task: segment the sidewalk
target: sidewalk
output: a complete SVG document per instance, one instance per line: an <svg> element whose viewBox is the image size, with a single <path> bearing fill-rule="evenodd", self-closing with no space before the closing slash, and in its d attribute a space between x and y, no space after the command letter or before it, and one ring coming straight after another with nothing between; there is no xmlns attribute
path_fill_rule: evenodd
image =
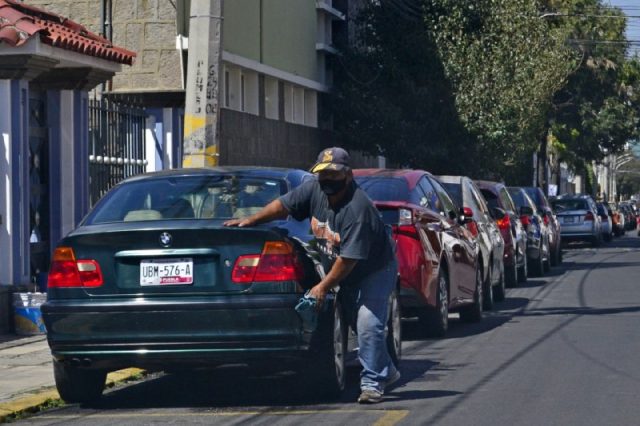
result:
<svg viewBox="0 0 640 426"><path fill-rule="evenodd" d="M0 423L22 412L33 411L46 404L60 403L60 399L55 387L51 355L45 335L30 336L0 335ZM115 372L108 375L107 381L108 385L126 380L131 377L139 374L141 370L132 368Z"/></svg>

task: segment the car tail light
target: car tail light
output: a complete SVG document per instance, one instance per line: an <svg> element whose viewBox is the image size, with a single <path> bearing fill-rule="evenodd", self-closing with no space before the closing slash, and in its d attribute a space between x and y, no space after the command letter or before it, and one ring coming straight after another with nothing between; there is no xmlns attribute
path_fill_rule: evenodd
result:
<svg viewBox="0 0 640 426"><path fill-rule="evenodd" d="M590 212L587 212L584 218L584 221L594 221L594 217L593 213L589 211Z"/></svg>
<svg viewBox="0 0 640 426"><path fill-rule="evenodd" d="M526 227L530 225L531 223L529 216L525 215L521 215L520 218L522 225Z"/></svg>
<svg viewBox="0 0 640 426"><path fill-rule="evenodd" d="M301 281L303 278L303 269L294 251L293 247L290 243L281 241L267 241L264 246L261 254L256 254L239 256L234 266L232 273L232 282L239 284L248 284L254 282L281 281Z"/></svg>
<svg viewBox="0 0 640 426"><path fill-rule="evenodd" d="M469 230L474 237L477 237L479 232L478 229L478 227L476 222L475 220L466 224L467 229Z"/></svg>
<svg viewBox="0 0 640 426"><path fill-rule="evenodd" d="M104 283L103 276L99 264L94 260L76 260L74 250L69 247L60 247L55 250L52 261L48 278L48 287L53 288L78 287L99 287Z"/></svg>
<svg viewBox="0 0 640 426"><path fill-rule="evenodd" d="M419 235L415 225L411 224L412 225L401 225L394 227L397 234L404 235L412 238L419 239Z"/></svg>
<svg viewBox="0 0 640 426"><path fill-rule="evenodd" d="M506 214L502 219L498 219L497 218L496 223L501 230L505 230L509 229L511 225L510 220L510 218L508 214Z"/></svg>

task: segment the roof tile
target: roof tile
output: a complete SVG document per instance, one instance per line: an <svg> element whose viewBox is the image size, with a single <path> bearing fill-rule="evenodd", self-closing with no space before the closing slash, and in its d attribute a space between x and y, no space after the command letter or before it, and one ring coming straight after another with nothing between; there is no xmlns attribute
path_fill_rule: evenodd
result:
<svg viewBox="0 0 640 426"><path fill-rule="evenodd" d="M124 64L132 65L137 53L113 45L110 41L101 36L91 32L80 24L56 14L12 0L0 0L0 42L13 46L19 46L38 33L42 42L52 46Z"/></svg>

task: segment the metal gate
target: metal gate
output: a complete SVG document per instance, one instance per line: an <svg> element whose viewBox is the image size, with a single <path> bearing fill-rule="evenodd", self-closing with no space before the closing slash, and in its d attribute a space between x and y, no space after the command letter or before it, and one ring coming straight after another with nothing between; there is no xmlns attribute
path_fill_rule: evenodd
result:
<svg viewBox="0 0 640 426"><path fill-rule="evenodd" d="M48 269L50 248L49 183L49 131L46 105L47 101L46 92L31 87L29 93L29 155L30 159L29 166L29 181L30 186L29 193L30 235L29 239L30 249L30 272L33 282L40 281Z"/></svg>
<svg viewBox="0 0 640 426"><path fill-rule="evenodd" d="M145 172L147 162L145 155L145 125L146 115L144 109L140 107L119 103L105 99L90 100L89 111L89 120L90 202L92 206L111 188L125 178Z"/></svg>

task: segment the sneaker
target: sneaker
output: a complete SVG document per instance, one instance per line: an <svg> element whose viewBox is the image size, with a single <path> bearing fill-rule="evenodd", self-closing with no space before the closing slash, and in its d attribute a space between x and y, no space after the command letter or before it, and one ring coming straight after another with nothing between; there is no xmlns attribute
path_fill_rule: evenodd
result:
<svg viewBox="0 0 640 426"><path fill-rule="evenodd" d="M381 402L383 398L383 394L381 392L371 389L363 389L357 401L358 403L363 404L372 404Z"/></svg>
<svg viewBox="0 0 640 426"><path fill-rule="evenodd" d="M401 377L401 373L396 369L394 372L385 383L385 390L391 386L393 384L398 381Z"/></svg>

